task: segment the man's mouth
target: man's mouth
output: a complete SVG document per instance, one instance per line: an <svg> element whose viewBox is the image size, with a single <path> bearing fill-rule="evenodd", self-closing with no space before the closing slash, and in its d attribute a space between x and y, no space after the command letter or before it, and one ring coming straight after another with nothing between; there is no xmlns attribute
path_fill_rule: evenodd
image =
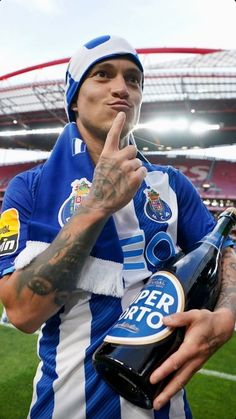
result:
<svg viewBox="0 0 236 419"><path fill-rule="evenodd" d="M113 109L120 111L126 111L131 108L131 105L126 101L123 100L120 100L116 101L107 103L109 104L107 105Z"/></svg>

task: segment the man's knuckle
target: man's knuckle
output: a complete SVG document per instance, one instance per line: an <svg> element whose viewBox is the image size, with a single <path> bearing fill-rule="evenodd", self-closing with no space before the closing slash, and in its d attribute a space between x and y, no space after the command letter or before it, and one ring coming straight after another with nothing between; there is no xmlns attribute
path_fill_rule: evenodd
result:
<svg viewBox="0 0 236 419"><path fill-rule="evenodd" d="M177 377L176 380L176 386L178 391L182 390L183 389L185 384L184 380L179 377Z"/></svg>

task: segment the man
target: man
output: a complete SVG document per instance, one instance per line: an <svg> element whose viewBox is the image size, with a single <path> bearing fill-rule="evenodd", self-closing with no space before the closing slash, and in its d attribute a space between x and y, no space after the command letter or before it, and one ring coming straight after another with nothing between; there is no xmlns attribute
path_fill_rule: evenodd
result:
<svg viewBox="0 0 236 419"><path fill-rule="evenodd" d="M138 121L142 97L143 69L135 50L123 38L103 36L86 43L71 59L66 76L66 108L70 122L60 136L48 161L43 165L17 176L11 183L5 196L2 217L8 220L16 241L13 249L4 246L1 265L0 295L12 324L30 334L43 325L39 341L39 354L41 361L34 381L34 393L29 417L38 419L131 418L192 418L182 387L210 355L232 335L235 319L235 272L229 262L233 260L231 249L227 247L223 268L224 276L222 293L216 312L194 310L165 319L165 323L171 326L187 326L186 338L181 348L151 376L153 384L167 374L176 370L176 374L163 392L154 402L155 411L146 411L131 404L113 392L96 373L92 365L92 355L123 310L142 286L144 281L166 260L175 254L179 245L184 251L213 228L214 222L192 185L181 173L170 167L153 166L144 161L134 145L131 130ZM150 191L159 195L165 211L161 213L156 210L147 211L147 196Z"/></svg>

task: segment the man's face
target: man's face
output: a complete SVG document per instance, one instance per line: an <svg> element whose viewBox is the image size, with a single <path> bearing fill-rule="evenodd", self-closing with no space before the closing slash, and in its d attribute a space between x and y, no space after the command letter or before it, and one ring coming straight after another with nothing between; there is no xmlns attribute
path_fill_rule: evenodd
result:
<svg viewBox="0 0 236 419"><path fill-rule="evenodd" d="M125 58L117 58L104 61L95 65L90 71L82 85L79 91L76 105L78 114L77 123L82 135L86 135L86 133L96 139L96 138L104 141L115 117L120 110L126 113L126 121L122 133L122 138L127 135L138 121L140 112L142 93L142 74L138 67L131 61Z"/></svg>

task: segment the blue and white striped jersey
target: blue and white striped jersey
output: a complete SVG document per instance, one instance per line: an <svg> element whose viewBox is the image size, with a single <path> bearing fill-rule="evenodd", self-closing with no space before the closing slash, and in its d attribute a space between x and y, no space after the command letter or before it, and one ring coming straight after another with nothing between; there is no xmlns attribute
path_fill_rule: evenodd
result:
<svg viewBox="0 0 236 419"><path fill-rule="evenodd" d="M202 203L196 191L187 178L174 168L147 165L148 173L144 183L131 202L113 216L124 259L122 276L124 287L121 295L110 292L113 285L109 285L109 271L105 279L97 271L96 282L101 282L101 288L96 292L96 286L90 290L79 286L78 291L63 308L43 325L38 342L38 351L40 362L34 381L34 392L29 415L30 419L143 419L148 418L169 419L192 418L183 389L168 404L158 412L144 410L133 405L114 393L95 371L92 364L92 355L123 310L143 285L143 280L147 278L180 248L186 250L213 228L214 220ZM0 267L1 275L12 272L15 268L15 260L25 250L28 233L28 222L30 218L38 182L41 175L41 166L14 177L5 195L2 217L12 222L12 240L16 241L9 244L9 234L1 248ZM63 211L58 215L62 217Z"/></svg>

